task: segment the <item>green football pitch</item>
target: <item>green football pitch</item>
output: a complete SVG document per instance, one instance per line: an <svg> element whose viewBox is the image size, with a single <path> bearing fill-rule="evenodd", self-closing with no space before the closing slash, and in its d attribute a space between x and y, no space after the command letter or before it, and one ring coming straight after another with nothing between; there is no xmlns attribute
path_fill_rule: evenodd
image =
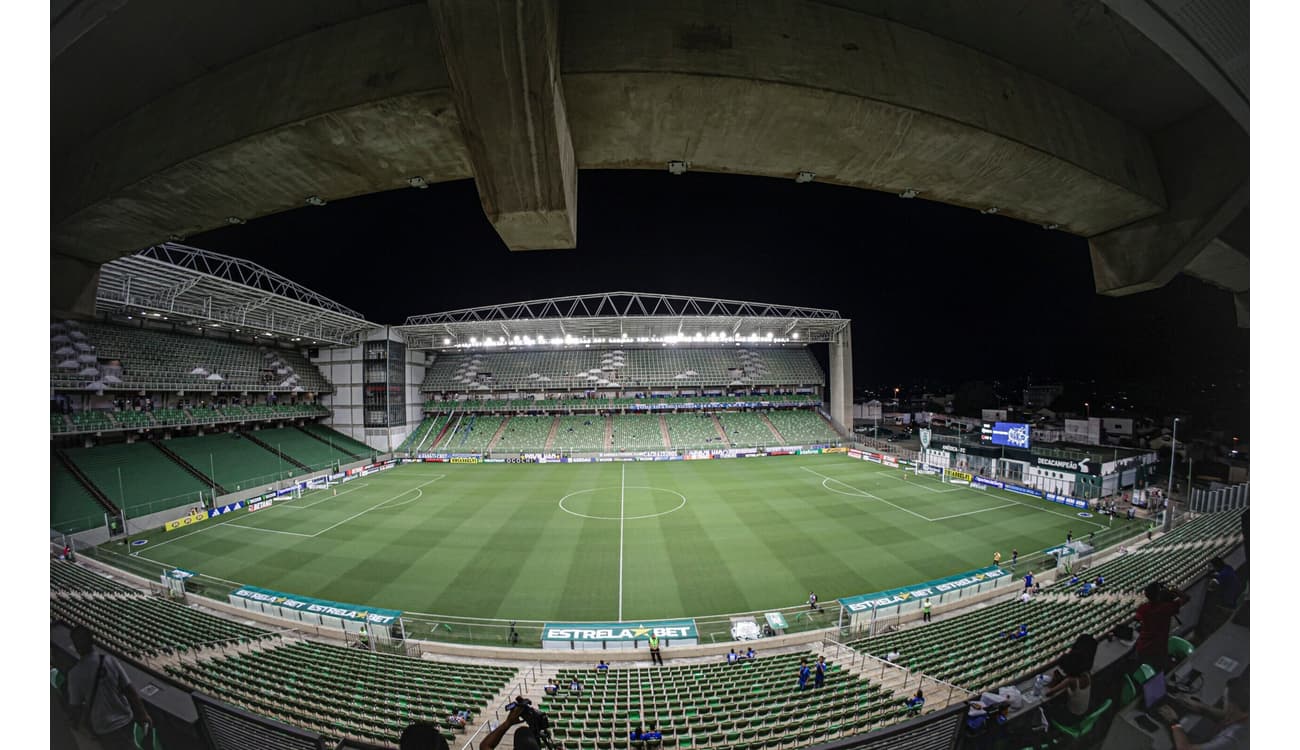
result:
<svg viewBox="0 0 1300 750"><path fill-rule="evenodd" d="M1028 553L1107 527L1068 508L998 490L979 491L841 456L811 456L712 461L521 465L408 464L253 512L241 511L173 532L141 534L136 563L183 567L218 579L335 601L431 614L522 620L609 621L736 613L798 605L814 590L823 602L930 580L991 564L995 550L1008 562L1012 548Z"/></svg>

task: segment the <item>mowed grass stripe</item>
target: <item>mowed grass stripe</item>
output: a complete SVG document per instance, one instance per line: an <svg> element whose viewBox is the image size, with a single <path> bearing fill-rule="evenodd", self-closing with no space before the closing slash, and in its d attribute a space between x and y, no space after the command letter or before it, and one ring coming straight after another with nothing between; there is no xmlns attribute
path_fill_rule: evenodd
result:
<svg viewBox="0 0 1300 750"><path fill-rule="evenodd" d="M468 466L440 464L409 465L372 475L312 508L234 513L236 522L314 535L306 538L241 529L212 519L186 537L154 532L145 537L169 544L142 554L215 576L309 596L423 612L508 619L611 620L618 610L618 486L622 470L628 486L678 491L688 499L685 508L657 517L625 521L624 615L632 619L739 612L799 604L812 589L824 600L918 582L989 564L995 548L1008 560L1013 545L1024 555L1062 541L1070 529L1080 538L1091 528L1060 505L1016 497L1024 506L931 522L865 497L828 491L807 467L928 515L941 516L1005 504L1010 495L1000 491L935 493L925 487L950 487L922 477L902 481L886 479L895 470L842 457L823 456L688 462ZM580 518L557 507L565 494L598 487L614 488L607 502L592 492L582 496L588 509L609 507L611 520ZM674 496L635 489L626 494L628 517L670 509L680 501ZM417 491L417 486L440 474L446 477Z"/></svg>

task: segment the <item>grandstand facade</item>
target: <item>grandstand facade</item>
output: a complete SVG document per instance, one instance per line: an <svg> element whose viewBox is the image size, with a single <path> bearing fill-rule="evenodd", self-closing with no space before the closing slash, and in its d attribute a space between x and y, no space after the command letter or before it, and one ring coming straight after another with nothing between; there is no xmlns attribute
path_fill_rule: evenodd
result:
<svg viewBox="0 0 1300 750"><path fill-rule="evenodd" d="M423 418L399 448L412 452L550 453L653 452L839 442L850 425L851 381L849 322L834 311L692 297L618 292L528 301L412 317L397 330L409 347L429 353L420 382ZM828 343L833 373L829 379L807 347Z"/></svg>

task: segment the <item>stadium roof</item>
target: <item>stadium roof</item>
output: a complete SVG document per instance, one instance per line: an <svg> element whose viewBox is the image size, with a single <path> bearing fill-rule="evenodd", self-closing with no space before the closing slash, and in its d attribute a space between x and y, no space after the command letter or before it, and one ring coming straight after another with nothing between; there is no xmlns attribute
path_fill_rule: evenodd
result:
<svg viewBox="0 0 1300 750"><path fill-rule="evenodd" d="M360 332L376 327L359 313L252 262L183 245L166 243L102 265L96 296L96 313L111 315L136 315L216 327L236 327L257 335L334 344L354 344Z"/></svg>
<svg viewBox="0 0 1300 750"><path fill-rule="evenodd" d="M411 347L433 349L610 344L623 345L653 343L715 345L734 342L764 344L829 342L851 322L834 310L688 296L629 292L613 292L552 298L456 310L408 318L400 328Z"/></svg>

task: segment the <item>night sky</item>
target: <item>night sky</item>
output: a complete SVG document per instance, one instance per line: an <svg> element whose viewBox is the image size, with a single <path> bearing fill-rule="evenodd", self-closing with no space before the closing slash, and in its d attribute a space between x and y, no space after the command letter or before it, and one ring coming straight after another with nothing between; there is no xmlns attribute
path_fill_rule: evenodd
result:
<svg viewBox="0 0 1300 750"><path fill-rule="evenodd" d="M1124 391L1145 411L1209 411L1222 426L1244 431L1249 331L1237 328L1231 295L1182 275L1158 291L1121 298L1096 296L1085 239L973 210L857 189L736 175L627 171L580 171L578 249L509 253L482 212L472 180L366 196L275 215L187 239L187 244L251 259L357 310L377 323L400 324L408 315L562 295L620 290L684 294L832 308L853 320L856 390L925 384L950 389L971 380L1082 382L1070 395L1077 400Z"/></svg>

